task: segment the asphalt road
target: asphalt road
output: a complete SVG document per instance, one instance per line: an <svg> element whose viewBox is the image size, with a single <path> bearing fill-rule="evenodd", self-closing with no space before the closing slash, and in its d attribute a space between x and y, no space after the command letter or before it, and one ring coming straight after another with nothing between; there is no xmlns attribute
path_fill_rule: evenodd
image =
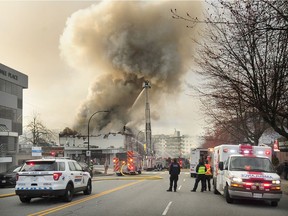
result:
<svg viewBox="0 0 288 216"><path fill-rule="evenodd" d="M166 192L169 184L169 176L167 172L158 172L127 177L105 176L95 176L93 183L93 192L91 196L86 196L81 193L76 195L71 203L64 203L55 198L45 199L32 199L31 203L27 204L22 204L17 196L4 197L0 199L0 212L1 216L42 215L83 215L87 216L92 215L103 215L108 216L113 215L138 216L163 215L172 216L179 215L183 216L194 215L209 216L213 215L230 216L256 215L267 216L275 215L280 216L286 216L288 211L288 196L284 195L279 203L278 207L271 207L268 203L260 201L237 201L233 204L227 204L224 197L208 192L201 193L199 187L196 193L190 192L194 184L194 178L190 177L189 173L181 173L178 185L178 192ZM14 193L13 187L9 189L0 189L0 193Z"/></svg>

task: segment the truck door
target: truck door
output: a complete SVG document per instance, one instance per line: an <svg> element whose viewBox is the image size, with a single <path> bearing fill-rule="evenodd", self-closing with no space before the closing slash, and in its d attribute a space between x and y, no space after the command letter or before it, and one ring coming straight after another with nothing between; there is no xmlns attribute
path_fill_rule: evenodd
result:
<svg viewBox="0 0 288 216"><path fill-rule="evenodd" d="M82 186L83 176L82 169L82 167L80 171L78 166L77 168L77 164L72 161L70 161L68 162L70 171L70 176L74 184L74 188L78 188Z"/></svg>

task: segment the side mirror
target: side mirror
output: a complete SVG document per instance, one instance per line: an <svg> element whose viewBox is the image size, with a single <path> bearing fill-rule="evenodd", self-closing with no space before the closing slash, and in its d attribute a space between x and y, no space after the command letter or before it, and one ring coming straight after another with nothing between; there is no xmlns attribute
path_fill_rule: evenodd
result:
<svg viewBox="0 0 288 216"><path fill-rule="evenodd" d="M223 162L219 162L218 167L222 172L224 165L224 163Z"/></svg>

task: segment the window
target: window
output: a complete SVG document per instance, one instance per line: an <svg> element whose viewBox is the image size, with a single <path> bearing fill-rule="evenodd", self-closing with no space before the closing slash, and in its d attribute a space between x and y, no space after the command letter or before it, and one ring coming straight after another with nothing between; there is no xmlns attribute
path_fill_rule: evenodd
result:
<svg viewBox="0 0 288 216"><path fill-rule="evenodd" d="M23 167L21 171L55 171L56 169L56 163L53 161L27 161Z"/></svg>
<svg viewBox="0 0 288 216"><path fill-rule="evenodd" d="M77 170L73 162L68 162L69 167L70 171L76 171Z"/></svg>
<svg viewBox="0 0 288 216"><path fill-rule="evenodd" d="M74 164L76 168L77 171L82 171L82 167L76 162L74 162Z"/></svg>
<svg viewBox="0 0 288 216"><path fill-rule="evenodd" d="M0 91L5 92L5 80L0 79Z"/></svg>
<svg viewBox="0 0 288 216"><path fill-rule="evenodd" d="M65 163L63 162L59 162L58 165L58 170L61 171L65 171Z"/></svg>
<svg viewBox="0 0 288 216"><path fill-rule="evenodd" d="M8 94L12 94L12 83L11 83L7 81L6 82L6 87L5 92L10 93Z"/></svg>

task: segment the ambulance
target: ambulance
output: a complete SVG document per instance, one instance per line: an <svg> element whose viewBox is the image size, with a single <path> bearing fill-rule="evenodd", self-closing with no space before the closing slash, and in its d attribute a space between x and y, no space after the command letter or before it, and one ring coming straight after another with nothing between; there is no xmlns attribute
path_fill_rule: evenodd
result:
<svg viewBox="0 0 288 216"><path fill-rule="evenodd" d="M269 146L264 145L260 146L252 146L248 144L233 145L229 144L225 144L214 147L212 160L214 193L223 195L225 198L227 203L232 203L236 199L266 200L270 202L272 206L277 206L282 196L280 176L276 174L276 172L271 162L272 150Z"/></svg>

